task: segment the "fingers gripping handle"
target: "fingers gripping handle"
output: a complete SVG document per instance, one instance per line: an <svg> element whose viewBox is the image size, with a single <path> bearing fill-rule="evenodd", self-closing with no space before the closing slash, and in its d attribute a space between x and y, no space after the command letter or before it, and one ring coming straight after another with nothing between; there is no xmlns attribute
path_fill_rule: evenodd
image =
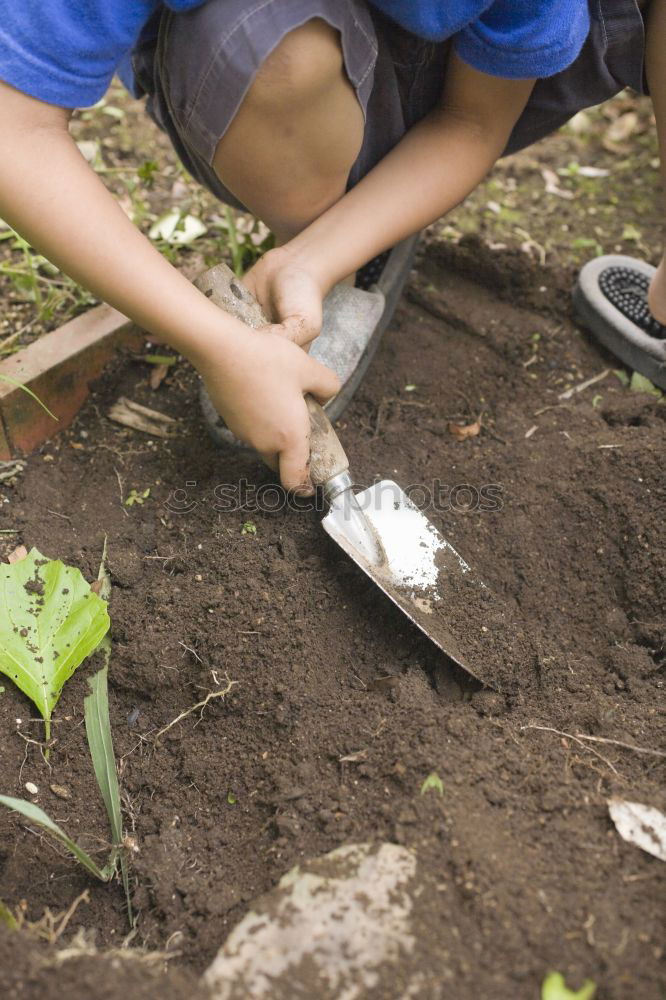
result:
<svg viewBox="0 0 666 1000"><path fill-rule="evenodd" d="M268 324L260 306L227 265L219 264L197 277L195 284L212 302L252 328L257 329ZM311 395L305 397L310 417L311 432L310 445L310 476L315 486L322 486L335 476L347 471L349 464L343 448L324 410Z"/></svg>

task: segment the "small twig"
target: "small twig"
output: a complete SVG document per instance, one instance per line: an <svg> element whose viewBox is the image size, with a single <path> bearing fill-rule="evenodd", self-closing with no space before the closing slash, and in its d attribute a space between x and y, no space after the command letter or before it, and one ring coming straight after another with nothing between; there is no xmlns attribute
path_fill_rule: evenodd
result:
<svg viewBox="0 0 666 1000"><path fill-rule="evenodd" d="M583 734L577 734L578 739L585 740L617 746L642 754L654 755L662 758L666 758L666 752L651 748L641 747L613 739L599 737Z"/></svg>
<svg viewBox="0 0 666 1000"><path fill-rule="evenodd" d="M199 663L203 663L202 659L199 656L194 649L188 646L183 642L179 640L179 644L186 650L192 654ZM165 558L171 558L170 556Z"/></svg>
<svg viewBox="0 0 666 1000"><path fill-rule="evenodd" d="M582 391L605 378L610 373L610 369L605 369L600 373L574 386L558 395L558 400L562 401L571 399L573 395Z"/></svg>
<svg viewBox="0 0 666 1000"><path fill-rule="evenodd" d="M216 698L225 697L238 682L231 680L227 676L227 683L226 687L214 692L209 692L205 698L181 713L167 725L158 731L153 740L156 741L170 729L185 718L199 709L202 709L212 700Z"/></svg>
<svg viewBox="0 0 666 1000"><path fill-rule="evenodd" d="M541 415L553 409L562 408L563 404L551 404L544 407L536 411L534 411L533 416L536 417Z"/></svg>
<svg viewBox="0 0 666 1000"><path fill-rule="evenodd" d="M62 936L70 920L75 913L78 907L82 903L90 903L89 890L86 889L75 899L67 910L61 915L55 917L56 921L60 916L60 922L56 929L54 926L54 943Z"/></svg>
<svg viewBox="0 0 666 1000"><path fill-rule="evenodd" d="M521 727L521 731L530 729L549 732L571 740L578 744L582 748L598 757L607 765L616 776L621 777L618 771L610 761L591 747L587 746L580 738L566 732L551 727L535 725L527 725Z"/></svg>
<svg viewBox="0 0 666 1000"><path fill-rule="evenodd" d="M56 517L64 519L70 522L72 518L59 512L53 510L47 509L47 513L51 514Z"/></svg>

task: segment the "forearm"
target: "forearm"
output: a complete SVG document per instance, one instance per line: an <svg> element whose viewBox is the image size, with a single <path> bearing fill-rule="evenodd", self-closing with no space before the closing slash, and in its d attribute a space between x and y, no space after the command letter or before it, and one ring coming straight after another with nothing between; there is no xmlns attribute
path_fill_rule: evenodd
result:
<svg viewBox="0 0 666 1000"><path fill-rule="evenodd" d="M475 127L439 110L432 113L410 131L394 149L349 193L291 242L290 249L295 255L311 262L323 289L327 289L379 253L444 215L461 202L481 181L501 153L506 140L505 135L485 135Z"/></svg>
<svg viewBox="0 0 666 1000"><path fill-rule="evenodd" d="M0 127L10 139L5 143L0 161L0 215L36 248L77 281L195 362L206 353L206 338L234 336L237 322L219 311L170 265L135 227L84 160L66 129L66 113L47 107L43 123L38 112L29 124L19 123L17 112L27 100L0 84Z"/></svg>

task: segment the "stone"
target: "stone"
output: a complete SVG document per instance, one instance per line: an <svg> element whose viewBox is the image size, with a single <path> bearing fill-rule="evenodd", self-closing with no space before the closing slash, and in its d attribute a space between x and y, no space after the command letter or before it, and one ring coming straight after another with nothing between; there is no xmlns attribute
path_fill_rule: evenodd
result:
<svg viewBox="0 0 666 1000"><path fill-rule="evenodd" d="M215 1000L292 1000L296 997L315 997L319 1000L363 1000L371 990L378 990L377 995L393 996L392 987L400 969L400 979L416 986L422 976L413 955L417 938L412 925L413 900L417 896L416 857L412 851L392 843L345 845L318 859L293 868L281 879L276 888L261 898L230 935L203 977ZM408 986L401 996L416 996Z"/></svg>

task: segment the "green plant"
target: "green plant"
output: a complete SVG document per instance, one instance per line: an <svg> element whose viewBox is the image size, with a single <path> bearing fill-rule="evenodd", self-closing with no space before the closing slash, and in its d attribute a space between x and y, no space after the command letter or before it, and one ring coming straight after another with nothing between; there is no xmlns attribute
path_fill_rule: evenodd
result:
<svg viewBox="0 0 666 1000"><path fill-rule="evenodd" d="M104 660L102 668L89 679L89 693L84 700L84 713L87 738L95 775L108 816L111 830L111 847L107 863L102 867L40 808L33 803L12 797L0 795L0 803L17 812L38 825L67 848L74 857L92 874L106 883L120 870L127 902L129 922L132 926L132 911L130 897L126 842L123 836L120 793L111 732L108 699L108 668L112 644L105 633L98 644ZM106 566L106 541L97 583L99 594L92 594L105 608L111 592L110 578ZM0 918L9 924L10 912L0 903Z"/></svg>
<svg viewBox="0 0 666 1000"><path fill-rule="evenodd" d="M257 531L257 528L255 523L251 521L247 521L242 524L241 530L241 535L256 535Z"/></svg>
<svg viewBox="0 0 666 1000"><path fill-rule="evenodd" d="M151 490L148 488L140 493L136 489L131 489L128 496L124 502L125 506L143 505L145 501L150 495Z"/></svg>
<svg viewBox="0 0 666 1000"><path fill-rule="evenodd" d="M230 206L225 206L224 218L218 218L216 222L217 227L225 232L226 236L225 242L231 257L231 265L234 272L238 277L242 277L243 273L251 267L262 254L274 246L274 236L261 221L252 216L237 214Z"/></svg>
<svg viewBox="0 0 666 1000"><path fill-rule="evenodd" d="M596 984L591 980L587 979L579 990L575 991L569 989L566 985L564 977L558 972L550 972L543 981L541 993L542 1000L592 1000L596 992Z"/></svg>
<svg viewBox="0 0 666 1000"><path fill-rule="evenodd" d="M18 929L18 924L13 914L5 904L0 901L0 922L4 923L10 930L14 930Z"/></svg>
<svg viewBox="0 0 666 1000"><path fill-rule="evenodd" d="M51 735L51 716L65 683L87 656L96 649L110 625L106 604L91 588L78 569L45 557L34 547L24 559L14 563L0 565L0 671L12 680L34 703L45 721L45 733L47 744Z"/></svg>
<svg viewBox="0 0 666 1000"><path fill-rule="evenodd" d="M8 248L12 253L8 259L0 261L0 274L8 278L17 294L23 299L34 303L37 310L37 318L41 321L47 321L51 319L55 311L66 302L72 303L70 311L74 313L82 307L92 304L95 300L91 294L79 286L42 255L34 251L30 244L10 227L0 223L0 241L8 241Z"/></svg>
<svg viewBox="0 0 666 1000"><path fill-rule="evenodd" d="M432 772L423 782L420 791L421 796L430 790L436 791L442 797L444 793L443 784L439 776L436 772Z"/></svg>

